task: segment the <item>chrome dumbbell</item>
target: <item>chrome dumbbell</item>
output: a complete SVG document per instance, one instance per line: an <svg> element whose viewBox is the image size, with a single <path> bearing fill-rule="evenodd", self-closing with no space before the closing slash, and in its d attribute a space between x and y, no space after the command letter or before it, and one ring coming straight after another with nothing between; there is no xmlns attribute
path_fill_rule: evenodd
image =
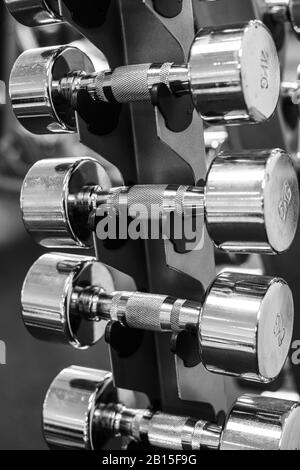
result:
<svg viewBox="0 0 300 470"><path fill-rule="evenodd" d="M71 449L101 450L109 438L122 436L158 448L179 450L300 450L300 408L298 403L291 401L254 395L244 395L237 400L228 414L223 426L210 422L189 417L178 416L148 409L131 409L117 402L117 390L113 387L112 374L104 371L72 366L62 371L53 381L47 393L43 408L43 427L45 439L49 446Z"/></svg>
<svg viewBox="0 0 300 470"><path fill-rule="evenodd" d="M113 71L95 73L93 66L86 54L71 46L53 47L26 51L17 60L12 70L10 81L10 94L15 114L26 129L34 133L73 132L77 130L75 113L78 91L83 89L97 102L127 103L152 100L151 91L156 84L165 84L173 95L179 96L191 94L196 109L208 123L232 124L264 121L272 116L278 102L280 89L280 69L275 45L267 28L260 21L254 20L239 26L207 28L200 30L191 47L188 64L176 64L172 63L132 65L118 68Z"/></svg>
<svg viewBox="0 0 300 470"><path fill-rule="evenodd" d="M166 215L172 212L182 215L191 213L191 208L196 209L196 214L204 215L210 236L218 248L232 252L280 253L287 250L294 238L297 226L299 209L299 194L297 177L290 158L286 153L278 149L268 151L261 151L232 154L220 154L213 162L209 170L205 187L197 187L156 185L110 188L107 175L99 162L91 158L67 158L42 160L33 165L24 180L21 195L21 210L26 229L37 242L48 248L88 247L92 245L92 227L89 223L89 217L94 210L102 209L118 212L127 207L129 214L136 202L146 207L146 215L151 216L151 205L158 205L160 215Z"/></svg>
<svg viewBox="0 0 300 470"><path fill-rule="evenodd" d="M112 275L108 268L93 258L80 256L54 253L43 255L30 269L24 282L22 292L22 311L25 324L32 335L38 339L69 344L78 348L90 347L103 337L106 321L115 321L130 328L160 332L169 332L194 331L199 337L198 347L203 364L210 372L240 377L245 380L267 383L276 378L281 371L289 351L293 328L293 298L290 290L283 279L230 272L221 273L214 281L208 290L202 302L198 302L175 298L169 296L135 292L115 291Z"/></svg>
<svg viewBox="0 0 300 470"><path fill-rule="evenodd" d="M60 0L3 0L10 12L15 18L19 22L27 26L41 26L56 23L63 21Z"/></svg>
<svg viewBox="0 0 300 470"><path fill-rule="evenodd" d="M257 0L262 7L265 13L269 14L274 20L279 22L286 21L290 22L292 28L299 39L300 35L300 0Z"/></svg>

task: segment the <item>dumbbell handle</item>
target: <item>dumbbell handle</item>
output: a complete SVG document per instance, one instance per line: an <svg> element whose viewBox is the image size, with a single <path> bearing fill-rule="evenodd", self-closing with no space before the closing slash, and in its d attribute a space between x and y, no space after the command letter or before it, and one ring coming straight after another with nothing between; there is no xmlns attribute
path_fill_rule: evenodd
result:
<svg viewBox="0 0 300 470"><path fill-rule="evenodd" d="M201 311L201 303L195 302L184 299L180 299L164 295L158 295L136 292L117 292L107 293L98 287L91 286L83 288L77 287L74 288L71 296L71 306L72 312L76 312L82 315L87 319L91 321L97 321L104 320L117 321L124 325L131 328L161 332L179 332L188 328L196 328L199 323Z"/></svg>
<svg viewBox="0 0 300 470"><path fill-rule="evenodd" d="M100 405L95 411L93 421L95 432L107 432L115 437L120 436L130 437L139 442L147 443L154 447L175 450L218 450L220 444L222 431L221 427L203 420L198 420L191 418L171 415L159 412L155 413L149 410L139 410L131 409L119 404L110 404L108 405Z"/></svg>
<svg viewBox="0 0 300 470"><path fill-rule="evenodd" d="M95 209L103 208L103 213L114 211L117 215L124 211L128 212L129 216L136 216L136 210L144 209L149 218L155 218L156 213L159 216L175 211L179 215L202 215L204 211L205 198L203 188L190 186L168 185L137 185L130 187L121 187L113 188L108 191L104 191L101 187L97 186L83 187L79 193L74 195L69 195L68 200L69 204L79 211L89 213Z"/></svg>
<svg viewBox="0 0 300 470"><path fill-rule="evenodd" d="M166 85L173 94L178 95L189 93L190 89L189 70L187 65L176 65L172 63L153 64L149 63L147 64L131 65L119 67L112 71L104 71L92 74L86 74L82 72L72 74L62 79L54 84L56 90L72 102L73 106L76 107L76 95L78 90L87 90L94 100L102 102L111 102L126 103L151 101L151 90L154 85L161 84ZM71 101L74 97L75 101Z"/></svg>

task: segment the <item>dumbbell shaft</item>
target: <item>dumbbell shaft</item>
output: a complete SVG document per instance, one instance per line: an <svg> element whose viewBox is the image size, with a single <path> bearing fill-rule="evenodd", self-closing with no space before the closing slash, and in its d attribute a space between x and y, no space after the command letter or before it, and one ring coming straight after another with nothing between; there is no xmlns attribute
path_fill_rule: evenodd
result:
<svg viewBox="0 0 300 470"><path fill-rule="evenodd" d="M188 328L196 328L199 322L202 304L184 299L179 299L164 295L157 295L135 292L118 292L106 293L102 289L95 287L84 287L86 288L74 287L71 298L71 308L83 315L88 319L92 321L109 320L118 321L125 326L133 328L160 332L169 331L178 332Z"/></svg>
<svg viewBox="0 0 300 470"><path fill-rule="evenodd" d="M81 191L74 195L69 195L68 202L76 209L87 213L102 206L105 211L114 211L117 215L124 210L128 211L129 215L135 215L134 212L137 208L143 206L147 211L147 215L152 218L151 207L154 206L158 208L161 215L171 212L175 212L180 215L186 214L193 209L193 214L203 213L204 209L204 190L199 187L172 185L138 185L130 187L125 187L113 188L108 191L104 191L100 186L91 186L83 187Z"/></svg>
<svg viewBox="0 0 300 470"><path fill-rule="evenodd" d="M131 409L119 404L111 404L107 405L101 405L95 410L93 422L96 434L98 429L110 433L114 436L125 436L130 437L139 442L146 442L155 447L176 450L207 450L218 449L220 444L222 429L221 427L203 420L197 420L192 418L170 415L165 413L159 412L154 413L149 410L141 410Z"/></svg>
<svg viewBox="0 0 300 470"><path fill-rule="evenodd" d="M97 101L126 103L131 102L136 102L151 101L151 90L154 85L159 84L164 84L176 95L186 93L190 93L189 81L189 70L187 65L176 65L172 63L153 64L149 63L147 64L142 64L119 67L110 72L106 71L92 74L76 73L63 78L58 82L54 83L55 89L71 102L75 107L77 102L72 100L78 90L85 90Z"/></svg>

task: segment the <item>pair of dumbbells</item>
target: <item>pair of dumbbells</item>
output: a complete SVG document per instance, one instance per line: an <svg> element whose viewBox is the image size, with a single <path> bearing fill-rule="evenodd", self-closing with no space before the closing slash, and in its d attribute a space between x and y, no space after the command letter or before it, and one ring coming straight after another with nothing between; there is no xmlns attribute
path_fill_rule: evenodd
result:
<svg viewBox="0 0 300 470"><path fill-rule="evenodd" d="M71 46L52 47L25 51L17 60L12 70L10 81L10 95L15 114L26 129L34 133L77 132L76 111L81 105L83 95L103 106L98 110L100 119L105 120L105 112L104 103L114 105L122 103L145 102L159 103L162 87L172 98L191 97L195 108L208 124L235 124L263 122L272 116L276 108L280 93L280 69L276 48L268 29L257 19L245 24L227 27L213 27L201 29L192 44L187 65L170 62L162 64L142 64L119 67L113 71L96 72L90 59L83 51ZM81 109L80 115L85 119L90 119Z"/></svg>
<svg viewBox="0 0 300 470"><path fill-rule="evenodd" d="M63 21L62 6L62 0L4 0L9 10L16 20L28 26L38 26L55 23ZM295 33L299 36L300 28L300 4L299 0L257 0L259 5L263 7L263 12L269 14L275 19L289 21ZM92 14L95 14L95 7L93 6ZM99 5L99 13L101 12L101 8ZM85 6L88 10L89 5ZM109 2L105 2L106 6Z"/></svg>
<svg viewBox="0 0 300 470"><path fill-rule="evenodd" d="M300 450L300 408L297 402L255 395L244 395L236 401L222 426L205 420L173 415L149 409L137 409L129 408L118 402L117 391L113 385L111 373L103 371L73 366L62 371L51 384L45 399L43 409L43 426L45 440L51 448L101 450L109 438L122 436L133 443L156 448L175 450Z"/></svg>

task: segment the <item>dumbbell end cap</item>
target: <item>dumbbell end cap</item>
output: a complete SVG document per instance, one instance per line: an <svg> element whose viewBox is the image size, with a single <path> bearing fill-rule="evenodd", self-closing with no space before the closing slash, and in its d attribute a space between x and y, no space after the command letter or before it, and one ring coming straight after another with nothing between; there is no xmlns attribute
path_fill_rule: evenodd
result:
<svg viewBox="0 0 300 470"><path fill-rule="evenodd" d="M232 125L244 123L258 123L263 122L271 118L277 106L280 94L280 67L276 47L270 32L260 20L252 20L246 23L229 27L204 28L199 31L191 48L189 61L190 87L195 106L203 119L211 124L221 124Z"/></svg>
<svg viewBox="0 0 300 470"><path fill-rule="evenodd" d="M220 448L222 450L300 450L300 410L299 403L267 396L251 395L250 393L239 398L229 414L222 434ZM252 432L255 428L256 432Z"/></svg>
<svg viewBox="0 0 300 470"><path fill-rule="evenodd" d="M287 358L291 342L293 329L294 309L292 293L286 282L281 279L247 274L225 272L220 274L212 286L204 304L200 325L200 338L203 363L209 371L226 375L235 376L245 380L263 383L268 383L277 378L281 371Z"/></svg>
<svg viewBox="0 0 300 470"><path fill-rule="evenodd" d="M107 267L93 258L89 257L59 253L50 253L42 256L36 261L29 271L24 281L21 298L23 320L30 333L37 339L50 342L73 346L78 349L85 349L95 344L105 335L106 321L91 321L73 307L71 298L74 287L87 286L98 286L109 292L114 291L114 285L112 277Z"/></svg>
<svg viewBox="0 0 300 470"><path fill-rule="evenodd" d="M266 168L264 186L264 208L266 233L269 246L272 253L277 254L283 253L289 249L295 237L298 225L299 215L299 188L297 175L291 157L285 152L279 149L274 149L271 153Z"/></svg>
<svg viewBox="0 0 300 470"><path fill-rule="evenodd" d="M209 171L205 190L206 208L206 217L208 230L217 247L228 252L270 254L279 254L287 251L295 238L299 216L299 191L297 175L291 157L284 151L279 149L256 151L246 151L237 153L225 152L220 153L214 160Z"/></svg>
<svg viewBox="0 0 300 470"><path fill-rule="evenodd" d="M258 380L267 383L276 379L281 372L287 359L291 343L293 331L294 306L292 293L286 282L278 278L272 280L260 307L257 329L257 340Z"/></svg>
<svg viewBox="0 0 300 470"><path fill-rule="evenodd" d="M84 186L101 186L104 190L110 188L111 184L108 174L98 161L89 157L76 158L67 158L44 159L37 162L30 168L24 180L21 191L20 200L21 212L25 227L37 243L47 248L91 248L93 244L93 232L89 222L90 211L78 212L72 202Z"/></svg>
<svg viewBox="0 0 300 470"><path fill-rule="evenodd" d="M71 134L77 132L77 118L75 109L71 101L61 97L59 84L61 79L78 72L95 73L94 65L85 52L76 47L68 45L30 49L25 51L16 60L11 71L9 83L9 91L12 107L16 117L25 129L34 134Z"/></svg>
<svg viewBox="0 0 300 470"><path fill-rule="evenodd" d="M116 401L116 392L113 386L111 372L72 366L62 371L54 380L50 386L45 399L43 407L43 426L44 436L47 443L51 448L59 448L79 450L84 449L90 450L99 449L105 444L107 437L104 433L99 432L95 433L93 419L95 411L99 402L104 403Z"/></svg>

